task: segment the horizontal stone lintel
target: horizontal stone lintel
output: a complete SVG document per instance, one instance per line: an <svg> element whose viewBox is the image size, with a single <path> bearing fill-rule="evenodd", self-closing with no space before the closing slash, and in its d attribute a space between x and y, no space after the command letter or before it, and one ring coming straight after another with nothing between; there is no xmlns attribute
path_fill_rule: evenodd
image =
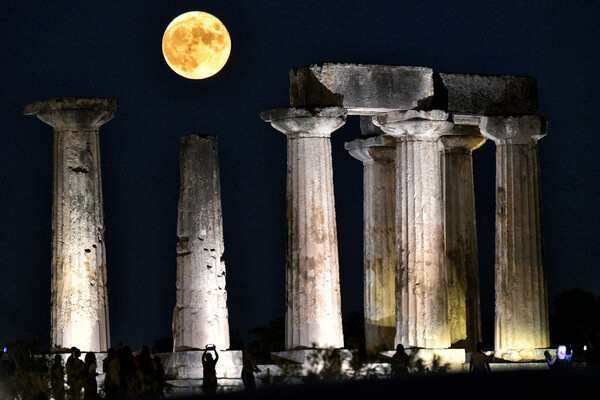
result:
<svg viewBox="0 0 600 400"><path fill-rule="evenodd" d="M427 67L325 63L295 68L290 71L290 102L293 107L342 107L347 109L349 115L372 115L393 110L406 110L417 109L421 110L438 109L454 113L480 115L535 115L539 113L537 86L535 78L523 76L438 73Z"/></svg>

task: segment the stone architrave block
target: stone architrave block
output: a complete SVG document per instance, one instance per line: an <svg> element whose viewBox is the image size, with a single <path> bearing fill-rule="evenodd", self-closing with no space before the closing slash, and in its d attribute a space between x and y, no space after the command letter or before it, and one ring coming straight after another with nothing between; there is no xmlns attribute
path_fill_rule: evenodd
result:
<svg viewBox="0 0 600 400"><path fill-rule="evenodd" d="M311 108L315 107L338 106L348 109L348 115L373 115L377 113L394 110L407 110L417 108L426 108L431 104L434 92L433 75L433 69L424 67L325 63L295 68L290 71L290 99L292 107Z"/></svg>
<svg viewBox="0 0 600 400"><path fill-rule="evenodd" d="M434 102L437 107L453 113L458 113L484 115L535 115L539 114L537 83L536 79L532 77L507 75L485 75L467 74L439 73L435 78L439 77L440 85L436 85Z"/></svg>

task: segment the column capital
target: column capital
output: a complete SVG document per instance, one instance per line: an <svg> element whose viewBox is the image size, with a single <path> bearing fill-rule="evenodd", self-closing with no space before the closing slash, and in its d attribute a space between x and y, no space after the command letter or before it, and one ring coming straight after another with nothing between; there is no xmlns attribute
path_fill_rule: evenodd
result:
<svg viewBox="0 0 600 400"><path fill-rule="evenodd" d="M482 117L480 124L480 128L482 135L494 141L496 145L519 144L526 144L537 141L546 135L547 127L547 119L536 115L525 115L527 116L491 117Z"/></svg>
<svg viewBox="0 0 600 400"><path fill-rule="evenodd" d="M439 136L447 134L453 128L453 123L448 120L449 114L440 110L425 111L409 110L407 111L394 111L378 114L373 117L373 124L380 127L386 134L393 136L416 136L422 140L437 140Z"/></svg>
<svg viewBox="0 0 600 400"><path fill-rule="evenodd" d="M440 149L445 153L459 153L470 154L484 144L487 139L481 135L477 126L454 125L453 129L448 134L441 137L439 141Z"/></svg>
<svg viewBox="0 0 600 400"><path fill-rule="evenodd" d="M345 143L344 148L349 151L350 155L363 163L373 161L383 163L394 164L396 157L396 139L391 136L377 136L363 139L361 138Z"/></svg>
<svg viewBox="0 0 600 400"><path fill-rule="evenodd" d="M68 129L85 131L98 129L101 125L112 119L117 108L117 100L109 98L88 98L67 97L63 98L56 98L32 102L24 105L23 110L23 115L36 115L39 119L57 129Z"/></svg>
<svg viewBox="0 0 600 400"><path fill-rule="evenodd" d="M338 107L326 107L313 109L297 108L282 108L265 111L260 114L263 120L270 123L277 130L287 135L291 138L306 137L330 137L331 133L344 125L347 112L344 108Z"/></svg>

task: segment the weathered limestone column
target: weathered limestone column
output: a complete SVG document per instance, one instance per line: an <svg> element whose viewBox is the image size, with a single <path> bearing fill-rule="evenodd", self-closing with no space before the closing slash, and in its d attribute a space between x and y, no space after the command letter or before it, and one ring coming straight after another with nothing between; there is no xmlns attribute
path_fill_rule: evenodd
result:
<svg viewBox="0 0 600 400"><path fill-rule="evenodd" d="M179 239L177 254L176 306L174 311L173 324L174 351L197 349L204 349L207 344L215 344L218 350L228 349L230 344L227 302L225 263L222 258L224 250L219 161L216 136L189 135L182 137L180 158L181 180L177 232Z"/></svg>
<svg viewBox="0 0 600 400"><path fill-rule="evenodd" d="M396 156L396 144L394 138L389 136L373 136L359 139L346 143L345 147L352 156L363 163L364 236L364 310L366 351L372 353L393 348L396 330L395 259L395 212L396 200L395 196L396 176L395 166ZM371 124L372 116L361 117L361 126L364 136L370 136L376 129L380 135L384 132Z"/></svg>
<svg viewBox="0 0 600 400"><path fill-rule="evenodd" d="M293 108L272 110L261 113L261 118L287 136L287 210L288 232L286 286L287 298L286 325L286 349L290 350L300 347L343 348L339 272L330 135L345 123L346 111L338 106L313 110Z"/></svg>
<svg viewBox="0 0 600 400"><path fill-rule="evenodd" d="M448 303L450 338L453 346L465 348L469 351L475 351L477 342L481 340L480 300L475 201L473 178L472 152L484 144L486 139L480 135L478 126L455 125L450 134L440 137L442 179L445 211L445 243L446 265L448 280Z"/></svg>
<svg viewBox="0 0 600 400"><path fill-rule="evenodd" d="M541 198L537 141L546 134L546 121L537 115L516 117L483 117L480 126L483 135L495 141L496 147L496 260L495 287L496 298L495 343L496 356L508 359L528 359L535 358L535 348L543 348L549 345L548 311L541 220Z"/></svg>
<svg viewBox="0 0 600 400"><path fill-rule="evenodd" d="M372 121L386 133L397 138L396 171L396 219L397 251L396 255L397 271L396 287L397 301L397 329L395 343L411 347L438 348L449 348L451 343L448 322L448 293L444 246L444 212L438 139L452 129L453 123L448 121L448 114L440 110L428 111L394 111L375 115Z"/></svg>
<svg viewBox="0 0 600 400"><path fill-rule="evenodd" d="M52 229L51 344L52 349L63 349L75 346L84 351L105 352L110 346L110 338L106 281L106 265L104 235L104 223L100 161L99 127L112 118L117 106L116 100L104 98L59 98L25 104L24 115L34 115L54 128L54 175Z"/></svg>

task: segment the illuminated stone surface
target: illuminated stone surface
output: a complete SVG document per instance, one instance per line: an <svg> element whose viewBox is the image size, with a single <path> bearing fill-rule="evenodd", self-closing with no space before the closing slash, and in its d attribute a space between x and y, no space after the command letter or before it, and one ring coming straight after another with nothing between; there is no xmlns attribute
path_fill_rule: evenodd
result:
<svg viewBox="0 0 600 400"><path fill-rule="evenodd" d="M262 119L287 136L287 210L288 232L286 284L287 307L286 316L286 349L291 350L300 347L335 348L343 347L337 239L334 198L330 135L345 123L346 111L337 107L316 110L296 109L276 109L261 113Z"/></svg>
<svg viewBox="0 0 600 400"><path fill-rule="evenodd" d="M452 129L453 123L448 121L448 114L441 110L428 111L397 111L379 114L373 117L374 124L380 126L384 132L396 138L396 222L397 250L396 257L397 327L395 343L406 347L447 348L451 345L448 318L448 292L444 248L443 197L438 139Z"/></svg>
<svg viewBox="0 0 600 400"><path fill-rule="evenodd" d="M395 259L395 245L396 239L395 226L396 144L394 138L387 136L376 136L347 142L345 146L352 156L363 163L363 177L364 193L363 197L364 257L364 308L366 349L370 354L381 350L393 348L396 328ZM363 135L367 136L378 128L372 125L371 117L361 117L361 125L363 129Z"/></svg>
<svg viewBox="0 0 600 400"><path fill-rule="evenodd" d="M173 317L174 351L204 349L207 344L215 344L218 349L229 349L229 327L228 318L225 263L222 258L224 249L218 150L216 136L206 136L190 135L182 137L180 158L181 178L177 233L179 240L177 251L176 305Z"/></svg>
<svg viewBox="0 0 600 400"><path fill-rule="evenodd" d="M322 63L291 69L290 74L290 99L292 107L314 107L337 106L346 108L349 115L369 115L396 110L425 109L441 109L449 112L482 115L524 115L539 113L536 78L522 76L439 73L427 67L334 63Z"/></svg>
<svg viewBox="0 0 600 400"><path fill-rule="evenodd" d="M349 114L372 115L379 112L420 107L427 107L432 101L434 90L433 73L432 69L421 67L376 65L327 63L296 68L290 71L290 97L292 107L314 107L337 106L346 108Z"/></svg>
<svg viewBox="0 0 600 400"><path fill-rule="evenodd" d="M477 342L481 341L481 329L477 239L472 157L472 151L484 144L486 139L480 135L478 127L455 125L449 134L440 137L442 183L444 196L445 250L448 285L449 327L452 346L465 348L469 351L475 351Z"/></svg>
<svg viewBox="0 0 600 400"><path fill-rule="evenodd" d="M440 84L436 86L434 103L436 108L440 108L450 112L466 113L480 115L513 115L538 114L539 110L538 102L537 83L535 78L531 77L507 75L488 75L440 73L435 75Z"/></svg>
<svg viewBox="0 0 600 400"><path fill-rule="evenodd" d="M24 115L34 115L54 128L54 178L52 224L51 348L62 349L75 346L85 351L105 352L110 346L107 289L106 284L106 260L104 238L104 223L100 163L99 127L112 118L117 106L116 100L103 98L59 98L26 104L24 108Z"/></svg>
<svg viewBox="0 0 600 400"><path fill-rule="evenodd" d="M546 280L543 258L543 243L541 227L540 185L537 141L546 134L546 121L538 116L523 116L519 117L482 117L480 128L483 135L496 142L496 253L495 280L496 303L495 330L495 345L496 357L514 360L523 359L536 359L536 348L549 347L549 334Z"/></svg>

